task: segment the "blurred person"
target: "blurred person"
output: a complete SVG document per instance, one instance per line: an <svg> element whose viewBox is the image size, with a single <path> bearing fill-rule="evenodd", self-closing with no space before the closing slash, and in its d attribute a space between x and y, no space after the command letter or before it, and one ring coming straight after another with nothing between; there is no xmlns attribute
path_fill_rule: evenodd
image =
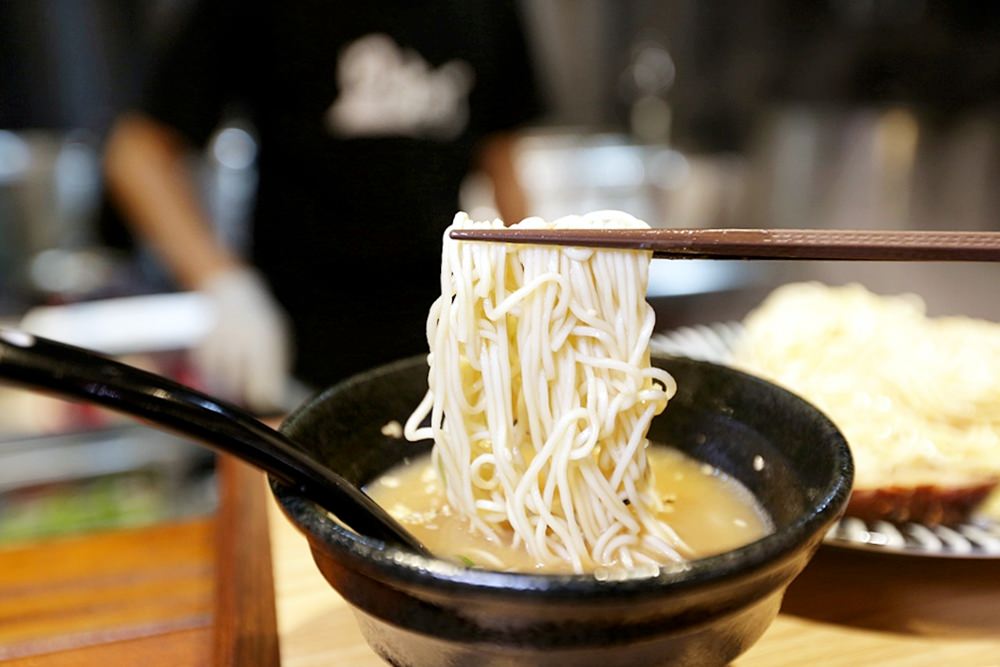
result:
<svg viewBox="0 0 1000 667"><path fill-rule="evenodd" d="M249 3L232 0L206 0L198 4L153 69L140 106L117 121L106 147L106 168L110 189L133 228L157 251L181 287L203 292L215 307L216 323L195 356L211 389L260 409L281 405L292 340L297 378L318 387L386 361L426 351L425 327L428 308L439 293L440 237L457 209L460 182L471 168L478 167L493 181L498 211L509 224L526 216L526 205L513 165L513 131L538 113L533 77L519 20L512 2L485 0L374 0L364 3L319 2ZM237 108L250 117L259 137L259 185L253 218L250 264L244 263L218 241L199 201L185 157L191 147L204 144L225 112Z"/></svg>

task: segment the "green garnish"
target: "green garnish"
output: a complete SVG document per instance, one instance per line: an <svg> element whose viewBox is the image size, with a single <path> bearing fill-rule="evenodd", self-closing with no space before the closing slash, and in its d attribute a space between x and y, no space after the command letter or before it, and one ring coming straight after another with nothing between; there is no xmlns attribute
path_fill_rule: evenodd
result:
<svg viewBox="0 0 1000 667"><path fill-rule="evenodd" d="M475 562L466 556L459 553L458 558L465 566L470 568L475 566Z"/></svg>

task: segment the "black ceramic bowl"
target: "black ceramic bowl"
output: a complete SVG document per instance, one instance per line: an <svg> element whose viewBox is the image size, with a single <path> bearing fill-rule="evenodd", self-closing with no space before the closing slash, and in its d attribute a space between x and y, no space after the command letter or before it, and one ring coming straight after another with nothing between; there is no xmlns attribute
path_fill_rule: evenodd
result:
<svg viewBox="0 0 1000 667"><path fill-rule="evenodd" d="M676 377L680 391L654 423L649 437L671 444L739 479L759 500L774 521L775 533L746 546L644 579L601 581L586 575L537 575L502 573L465 568L394 549L345 529L291 489L272 483L273 491L287 515L307 537L316 563L328 582L353 606L362 631L373 650L397 667L505 666L598 667L726 664L758 639L776 615L785 589L810 559L828 528L842 512L852 483L853 465L844 439L828 419L805 401L765 381L722 367L680 358L656 361ZM281 429L299 443L310 443L311 453L354 482L366 483L395 464L429 447L382 435L382 427L393 419L402 423L426 392L426 363L422 357L379 368L336 385L295 412ZM766 463L760 471L753 465L757 455Z"/></svg>

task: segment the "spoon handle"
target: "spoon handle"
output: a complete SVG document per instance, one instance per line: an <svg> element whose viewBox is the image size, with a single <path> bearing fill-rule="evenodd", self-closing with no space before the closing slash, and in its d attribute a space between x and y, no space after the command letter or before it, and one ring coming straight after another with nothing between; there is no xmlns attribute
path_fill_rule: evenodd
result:
<svg viewBox="0 0 1000 667"><path fill-rule="evenodd" d="M263 470L284 484L295 487L304 495L328 510L357 532L428 555L428 550L379 506L350 482L314 460L286 437L235 406L159 376L106 358L94 352L66 345L15 330L0 329L0 379L35 390L98 404L147 422L156 427L181 434L210 447L233 455Z"/></svg>

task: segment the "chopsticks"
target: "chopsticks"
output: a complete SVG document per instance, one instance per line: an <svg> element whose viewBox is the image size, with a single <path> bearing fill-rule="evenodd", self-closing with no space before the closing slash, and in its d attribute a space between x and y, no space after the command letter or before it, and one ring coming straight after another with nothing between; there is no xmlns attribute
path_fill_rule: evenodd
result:
<svg viewBox="0 0 1000 667"><path fill-rule="evenodd" d="M801 260L916 261L962 261L983 262L1000 261L1000 232L797 229L659 229L453 229L450 237L456 240L643 250L651 251L656 258L772 259Z"/></svg>

